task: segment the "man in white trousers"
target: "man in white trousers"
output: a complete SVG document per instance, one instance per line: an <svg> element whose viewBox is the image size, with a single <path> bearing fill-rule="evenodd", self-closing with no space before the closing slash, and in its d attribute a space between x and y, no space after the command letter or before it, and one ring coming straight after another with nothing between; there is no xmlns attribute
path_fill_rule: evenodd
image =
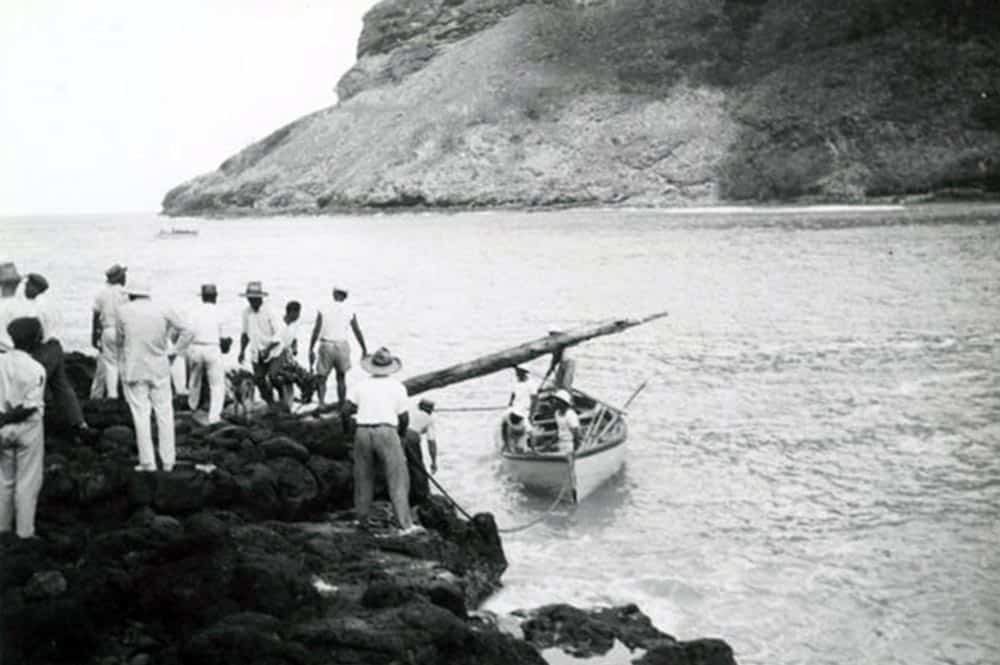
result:
<svg viewBox="0 0 1000 665"><path fill-rule="evenodd" d="M127 289L129 301L118 308L117 325L117 342L121 351L120 368L125 397L133 417L139 457L138 471L157 471L157 466L152 441L150 412L155 413L158 432L158 452L164 471L172 471L175 461L175 429L169 361L166 355L172 331L180 331L174 350L179 353L185 353L193 337L193 333L185 322L172 310L157 304L150 299L150 289L143 284L131 284Z"/></svg>
<svg viewBox="0 0 1000 665"><path fill-rule="evenodd" d="M91 399L98 399L106 396L113 399L118 398L119 369L118 365L119 351L117 347L116 322L118 307L128 300L125 290L127 268L116 263L105 272L107 283L95 299L92 318L92 345L99 350L99 355L94 380L91 387Z"/></svg>
<svg viewBox="0 0 1000 665"><path fill-rule="evenodd" d="M218 294L216 284L206 284L201 287L202 303L191 313L190 320L193 339L188 351L188 360L190 365L189 384L189 405L192 411L197 411L201 397L203 376L207 377L209 389L209 403L207 423L212 424L220 422L225 396L224 370L221 350L222 330L221 316L216 305Z"/></svg>
<svg viewBox="0 0 1000 665"><path fill-rule="evenodd" d="M44 457L44 427L43 423L45 378L45 368L29 355L42 343L42 328L37 318L15 318L4 330L5 336L9 334L13 348L0 352L0 533L9 532L15 523L17 536L25 539L35 536L35 518L37 502L43 479Z"/></svg>

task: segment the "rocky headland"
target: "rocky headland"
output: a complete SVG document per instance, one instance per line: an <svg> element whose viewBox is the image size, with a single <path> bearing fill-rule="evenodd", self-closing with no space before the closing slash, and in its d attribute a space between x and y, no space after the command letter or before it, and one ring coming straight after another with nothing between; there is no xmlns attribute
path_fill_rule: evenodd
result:
<svg viewBox="0 0 1000 665"><path fill-rule="evenodd" d="M837 3L802 0L383 0L366 15L355 66L338 81L338 104L295 121L224 161L217 170L175 187L164 197L163 212L170 215L240 215L305 214L418 207L461 208L591 205L668 206L733 202L921 200L931 197L996 197L1000 186L1000 4L962 0L853 0Z"/></svg>
<svg viewBox="0 0 1000 665"><path fill-rule="evenodd" d="M178 466L170 473L136 473L134 436L127 407L117 400L84 401L86 419L100 434L87 444L72 443L53 432L47 436L45 480L39 505L38 539L22 541L8 535L0 540L0 662L4 665L213 665L452 664L487 665L544 664L540 650L557 648L579 657L607 653L617 642L634 651L628 660L641 665L730 665L735 662L729 645L718 639L679 641L655 628L635 605L584 610L558 604L516 612L512 624L474 610L498 586L507 564L497 527L489 513L462 520L442 497L421 497L417 510L426 533L403 536L388 524L391 510L385 500L376 503L382 525L360 530L351 520L352 475L350 445L337 420L264 414L248 422L202 427L178 416ZM67 368L81 395L89 388L93 359L72 353Z"/></svg>

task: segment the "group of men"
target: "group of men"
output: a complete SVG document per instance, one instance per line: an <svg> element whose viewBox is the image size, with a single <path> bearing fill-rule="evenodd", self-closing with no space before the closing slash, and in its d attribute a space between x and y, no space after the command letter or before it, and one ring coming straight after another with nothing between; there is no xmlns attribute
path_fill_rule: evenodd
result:
<svg viewBox="0 0 1000 665"><path fill-rule="evenodd" d="M187 391L189 408L200 407L202 379L208 379L207 425L220 421L225 399L226 360L232 340L223 336L223 322L217 306L218 290L214 284L202 284L200 304L185 315L154 300L147 284L128 279L126 266L115 264L105 272L106 284L94 301L90 338L99 355L90 397L119 398L119 386L133 418L138 454L137 471L171 471L176 463L173 393ZM16 293L22 278L13 263L0 263L0 532L10 531L16 512L17 534L26 538L34 535L34 510L41 485L44 448L43 414L60 415L66 427L82 440L91 432L64 370L62 346L56 336L57 318L41 297L49 286L42 275L28 274L22 295ZM343 415L354 413L357 426L354 450L355 499L358 521L367 520L374 489L374 460L383 462L397 519L404 530L414 529L409 507L410 480L407 457L417 470L415 483L427 483L420 450L421 438L427 441L432 473L436 472L437 454L432 401L422 400L412 412L403 385L391 377L402 365L385 347L369 355L357 317L347 303L347 290L334 286L331 301L319 309L309 344L310 372L315 368L318 398L323 404L328 375L335 374L339 407ZM256 386L265 402L290 404L294 390L286 378L291 366L296 366L298 322L302 306L294 300L286 305L284 318L278 318L266 304L268 294L257 280L239 295L248 301L242 315L238 363L250 362ZM363 368L369 374L347 394L346 375L351 366L351 333L361 346ZM151 420L155 416L159 441L154 453ZM188 379L177 379L177 365L185 368Z"/></svg>
<svg viewBox="0 0 1000 665"><path fill-rule="evenodd" d="M549 368L541 380L536 382L526 368L514 367L516 382L512 388L506 414L501 422L501 438L504 448L516 452L551 452L568 455L580 448L583 438L579 416L574 408L571 391L575 370L575 359L561 349L553 354ZM551 405L556 428L555 446L545 446L544 434L533 427L532 416L539 412L539 401L544 396ZM550 334L558 334L557 330Z"/></svg>

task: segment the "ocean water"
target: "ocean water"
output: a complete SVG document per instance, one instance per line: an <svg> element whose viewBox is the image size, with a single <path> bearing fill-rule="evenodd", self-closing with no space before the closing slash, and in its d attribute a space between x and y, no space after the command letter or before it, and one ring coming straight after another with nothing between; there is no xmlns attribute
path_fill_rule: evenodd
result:
<svg viewBox="0 0 1000 665"><path fill-rule="evenodd" d="M650 383L629 410L630 439L625 470L578 507L561 506L537 526L504 538L510 564L502 589L485 607L496 613L560 600L580 605L637 602L662 629L682 639L716 635L730 642L741 664L847 663L1000 663L1000 208L985 206L932 206L913 209L785 209L667 212L615 210L234 220L162 220L150 214L0 219L0 259L46 275L64 318L64 343L73 349L86 347L91 304L110 263L127 263L131 276L151 281L156 296L182 307L196 303L199 284L214 281L236 334L245 282L260 279L278 306L293 298L303 302L307 327L334 282L348 288L370 347L387 345L404 359L404 375L426 371L584 322L669 310L670 318L578 347L577 384L612 403L621 403L644 380ZM500 473L491 438L495 412L448 412L440 414L440 482L469 511L492 511L502 528L537 517L549 501L525 495ZM440 407L454 408L503 404L512 378L504 373L435 392ZM198 237L157 239L157 230L173 226L199 229Z"/></svg>

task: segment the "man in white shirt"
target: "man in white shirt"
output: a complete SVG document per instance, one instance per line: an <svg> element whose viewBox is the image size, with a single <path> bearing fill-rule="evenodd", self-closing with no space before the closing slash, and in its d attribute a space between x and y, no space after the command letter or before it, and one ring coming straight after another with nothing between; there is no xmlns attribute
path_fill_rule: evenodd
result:
<svg viewBox="0 0 1000 665"><path fill-rule="evenodd" d="M518 366L514 368L516 376L516 381L512 388L509 403L509 411L517 411L524 414L529 414L533 413L539 387L539 383L531 378L529 371L526 369Z"/></svg>
<svg viewBox="0 0 1000 665"><path fill-rule="evenodd" d="M361 365L371 376L354 385L347 399L356 409L357 428L354 439L354 493L355 515L362 526L368 518L374 493L375 457L379 458L384 465L390 499L403 533L411 533L421 528L413 524L408 500L409 478L406 459L401 442L409 426L408 402L406 389L399 381L389 377L401 369L402 362L383 347L370 356L363 357Z"/></svg>
<svg viewBox="0 0 1000 665"><path fill-rule="evenodd" d="M201 398L203 377L207 377L209 392L209 404L207 418L207 424L220 423L225 397L225 377L221 350L222 330L221 316L217 307L218 290L215 284L204 284L201 288L201 304L190 314L190 321L193 338L187 356L190 367L188 404L192 411L198 410Z"/></svg>
<svg viewBox="0 0 1000 665"><path fill-rule="evenodd" d="M65 371L63 347L57 337L60 318L57 311L50 306L47 297L49 285L44 276L36 273L29 273L25 282L22 315L37 318L41 325L43 341L32 356L46 369L46 410L50 418L57 416L59 425L64 426L78 438L82 439L90 434L77 397Z"/></svg>
<svg viewBox="0 0 1000 665"><path fill-rule="evenodd" d="M297 301L293 300L286 303L285 313L279 333L279 345L272 353L276 359L271 368L270 377L273 385L277 387L280 400L284 407L291 411L294 398L294 378L299 373L296 360L298 349L297 341L299 330L299 320L301 313L301 304Z"/></svg>
<svg viewBox="0 0 1000 665"><path fill-rule="evenodd" d="M106 271L107 284L94 300L92 322L92 344L100 353L91 390L91 399L98 399L105 396L117 400L119 379L116 317L118 307L128 300L125 290L127 268L116 263Z"/></svg>
<svg viewBox="0 0 1000 665"><path fill-rule="evenodd" d="M345 289L334 286L332 293L333 301L319 309L310 342L310 366L315 365L319 381L317 392L320 405L325 403L326 383L331 371L335 372L337 385L338 403L343 406L346 394L346 374L351 366L351 349L348 337L352 332L361 348L363 358L367 356L367 347L356 314L351 306L346 303L348 293ZM320 342L318 353L315 347Z"/></svg>
<svg viewBox="0 0 1000 665"><path fill-rule="evenodd" d="M437 467L437 450L435 421L433 415L435 405L433 401L425 398L420 400L416 409L411 408L409 412L409 424L404 443L404 447L410 470L410 503L418 503L427 499L430 493L428 475L424 462L421 443L425 440L431 462L431 474L436 473Z"/></svg>
<svg viewBox="0 0 1000 665"><path fill-rule="evenodd" d="M269 377L277 367L280 354L282 322L264 302L268 294L259 281L251 281L241 296L246 297L248 304L242 314L241 346L238 360L241 364L245 361L248 351L257 387L263 399L269 404L274 403L274 388Z"/></svg>
<svg viewBox="0 0 1000 665"><path fill-rule="evenodd" d="M555 402L555 419L557 426L557 440L558 452L568 455L572 454L582 443L582 432L578 415L572 406L572 397L566 389L559 389L552 395Z"/></svg>
<svg viewBox="0 0 1000 665"><path fill-rule="evenodd" d="M32 538L35 534L35 518L38 496L42 485L44 464L44 426L43 422L45 379L45 369L29 355L41 341L41 325L36 318L16 318L3 328L5 336L12 341L13 348L0 351L0 533L10 531L15 522L18 538Z"/></svg>
<svg viewBox="0 0 1000 665"><path fill-rule="evenodd" d="M13 344L7 332L7 327L9 323L19 316L20 307L23 303L16 293L22 278L13 262L2 262L0 266L0 352L13 350Z"/></svg>
<svg viewBox="0 0 1000 665"><path fill-rule="evenodd" d="M164 471L172 471L175 461L175 427L167 350L172 330L180 330L176 347L177 353L184 353L194 336L190 328L175 312L152 302L148 287L134 284L128 287L129 301L117 310L117 345L121 352L120 369L125 397L133 417L139 457L138 471L155 471L157 467L152 443L150 411L155 412L159 441L158 451Z"/></svg>

